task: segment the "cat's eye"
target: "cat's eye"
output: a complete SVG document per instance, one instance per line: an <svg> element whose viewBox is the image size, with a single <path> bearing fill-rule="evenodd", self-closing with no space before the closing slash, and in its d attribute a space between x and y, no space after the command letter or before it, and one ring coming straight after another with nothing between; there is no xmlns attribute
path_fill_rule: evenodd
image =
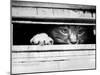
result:
<svg viewBox="0 0 100 75"><path fill-rule="evenodd" d="M83 31L79 31L78 34L81 34L82 32Z"/></svg>
<svg viewBox="0 0 100 75"><path fill-rule="evenodd" d="M68 29L62 29L61 32L66 33L68 33Z"/></svg>
<svg viewBox="0 0 100 75"><path fill-rule="evenodd" d="M80 36L84 35L85 32L80 32L79 31L78 36Z"/></svg>
<svg viewBox="0 0 100 75"><path fill-rule="evenodd" d="M85 31L82 29L78 31L78 34L81 34Z"/></svg>

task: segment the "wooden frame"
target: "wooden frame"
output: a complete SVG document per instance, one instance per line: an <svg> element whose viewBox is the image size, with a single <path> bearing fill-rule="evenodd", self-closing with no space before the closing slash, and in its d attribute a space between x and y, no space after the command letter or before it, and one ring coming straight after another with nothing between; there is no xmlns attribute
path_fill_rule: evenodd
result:
<svg viewBox="0 0 100 75"><path fill-rule="evenodd" d="M35 46L29 45L13 45L12 43L11 48L12 61L11 66L12 64L11 74L25 74L34 73L47 72L64 71L79 70L96 69L96 44L90 44L84 45L86 44L75 45L57 45L41 46L33 45ZM81 5L69 4L51 3L39 2L35 2L27 1L29 2L21 1L14 0L13 2L12 0L12 24L15 23L24 23L29 24L27 23L34 24L57 24L55 25L59 24L64 25L66 24L71 25L96 25L96 12L94 13L94 17L91 18L87 17L77 17L75 18L67 16L68 17L60 16L59 17L54 15L52 16L48 16L48 13L47 16L41 15L39 13L35 14L36 13L38 8L41 8L52 9L56 11L56 9L62 9L66 10L66 9L70 10L87 11L96 11L96 6L86 5ZM31 18L40 19L79 19L91 21L88 23L75 23L69 22L71 23L63 22L50 22L36 21L20 20L16 20L16 18L24 18L33 19ZM33 14L31 13L33 8L37 9L36 10ZM24 12L19 10L20 8L27 12L24 14L22 13ZM29 10L31 12L28 12L22 8L25 8ZM67 57L62 55L67 55L68 58L67 59L65 58ZM27 13L30 13L29 16ZM83 66L83 62L85 63ZM71 65L73 66L75 67L71 67ZM78 62L80 64L77 64ZM56 56L51 56L54 55ZM34 62L33 60L34 57ZM11 34L13 34L12 32ZM59 48L57 47L59 46ZM48 60L47 58L48 56ZM74 64L75 62L76 64ZM17 9L18 8L18 11ZM42 56L44 57L41 57ZM66 65L67 64L69 65Z"/></svg>

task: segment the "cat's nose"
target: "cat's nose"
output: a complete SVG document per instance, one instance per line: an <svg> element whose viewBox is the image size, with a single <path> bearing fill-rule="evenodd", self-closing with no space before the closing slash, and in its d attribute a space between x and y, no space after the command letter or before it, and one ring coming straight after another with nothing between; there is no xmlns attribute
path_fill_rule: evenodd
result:
<svg viewBox="0 0 100 75"><path fill-rule="evenodd" d="M72 44L76 44L78 42L74 41L72 42L70 43Z"/></svg>

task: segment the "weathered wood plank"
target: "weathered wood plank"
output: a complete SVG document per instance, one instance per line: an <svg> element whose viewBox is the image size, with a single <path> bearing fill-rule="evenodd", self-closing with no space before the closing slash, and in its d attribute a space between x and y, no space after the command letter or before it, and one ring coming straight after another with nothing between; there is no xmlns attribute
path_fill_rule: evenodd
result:
<svg viewBox="0 0 100 75"><path fill-rule="evenodd" d="M42 7L38 8L34 8L36 7L32 8L20 7L12 7L12 16L15 17L23 17L32 18L36 17L39 18L74 18L89 19L96 19L96 14L94 13L81 11L79 10L75 11L77 10L62 9L56 9L52 8L54 9L50 8L40 8Z"/></svg>
<svg viewBox="0 0 100 75"><path fill-rule="evenodd" d="M36 8L12 8L12 16L17 17L32 17L37 16L37 13Z"/></svg>
<svg viewBox="0 0 100 75"><path fill-rule="evenodd" d="M32 57L32 53L30 56L30 53L26 55L28 56L24 58L16 58L16 60L14 55L14 58L12 58L12 72L13 74L24 73L30 73L41 72L56 71L72 70L85 69L94 69L95 67L95 51L75 51L73 54L73 51L70 51L70 53L68 52L69 53L65 52L61 52L63 53L56 52L55 55L56 55L58 56L53 56L52 58L52 55L54 55L54 53L50 52L49 53L48 57L46 56L45 55L46 54L48 53L44 53L44 55L44 57L43 55L42 57L40 53L37 53L38 57L36 58L35 56L35 59L33 55ZM15 55L18 54L21 54L19 53L14 53ZM27 58L29 57L31 56L31 58ZM63 56L62 56L63 54L65 55ZM65 56L66 53L67 56ZM20 55L17 56L20 57ZM24 52L23 54L25 54ZM59 56L57 55L59 54ZM34 56L34 53L33 54ZM40 58L39 56L40 55Z"/></svg>
<svg viewBox="0 0 100 75"><path fill-rule="evenodd" d="M79 50L83 49L81 50L90 49L90 50L94 49L92 50L96 49L96 48L95 44L86 44L88 45L84 44L81 44L77 45L47 45L43 46L35 45L16 45L12 46L12 51L40 51L44 50L42 51L46 50L44 51L53 50L59 50L57 51L64 50L69 50L67 51L72 50Z"/></svg>
<svg viewBox="0 0 100 75"><path fill-rule="evenodd" d="M79 5L75 4L67 4L61 3L63 4L59 3L55 3L45 2L37 2L33 1L35 2L31 1L19 1L16 0L12 1L12 6L14 6L18 7L16 6L21 7L38 7L51 8L61 8L65 9L63 8L72 9L86 9L84 10L88 9L86 10L93 9L91 10L96 9L96 6L90 5L81 5L77 4Z"/></svg>

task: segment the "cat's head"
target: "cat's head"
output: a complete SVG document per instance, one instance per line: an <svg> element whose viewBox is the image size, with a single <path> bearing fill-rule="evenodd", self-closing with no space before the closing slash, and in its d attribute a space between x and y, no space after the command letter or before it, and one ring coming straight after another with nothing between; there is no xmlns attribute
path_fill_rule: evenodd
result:
<svg viewBox="0 0 100 75"><path fill-rule="evenodd" d="M85 36L84 38L85 32L85 28L81 26L60 26L54 29L52 35L53 33L53 36L54 40L58 43L72 44L79 44L84 42Z"/></svg>
<svg viewBox="0 0 100 75"><path fill-rule="evenodd" d="M68 43L71 44L79 44L84 42L85 38L85 32L86 34L85 29L85 28L81 26L69 26L68 31Z"/></svg>

